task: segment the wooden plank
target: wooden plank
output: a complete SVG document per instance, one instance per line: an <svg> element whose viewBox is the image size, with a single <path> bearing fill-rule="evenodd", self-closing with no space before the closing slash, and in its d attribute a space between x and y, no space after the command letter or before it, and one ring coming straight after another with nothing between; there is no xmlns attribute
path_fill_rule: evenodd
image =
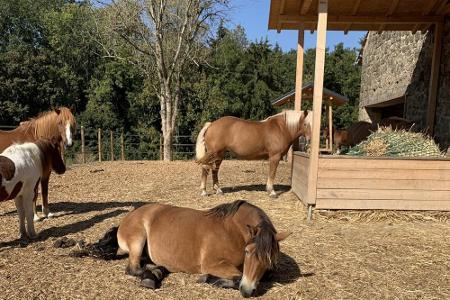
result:
<svg viewBox="0 0 450 300"><path fill-rule="evenodd" d="M443 14L445 11L445 9L448 3L448 1L446 0L447 1L443 1L440 5L436 11L436 14L439 15Z"/></svg>
<svg viewBox="0 0 450 300"><path fill-rule="evenodd" d="M444 21L444 18L441 16L431 16L413 15L405 16L403 15L399 16L395 15L387 17L383 15L379 16L373 16L357 15L353 16L349 15L341 15L337 16L328 16L328 24L346 24L350 23L367 24L414 24L414 25L418 23L423 24L431 24ZM279 15L280 22L287 24L294 23L314 23L318 20L316 16L308 15L304 16L292 15Z"/></svg>
<svg viewBox="0 0 450 300"><path fill-rule="evenodd" d="M328 119L329 123L328 125L329 133L328 131L329 139L329 143L330 151L332 154L333 150L333 118L332 109L333 111L331 100L330 98L328 101Z"/></svg>
<svg viewBox="0 0 450 300"><path fill-rule="evenodd" d="M405 159L375 159L360 157L362 158L346 158L342 157L342 159L338 158L325 158L321 157L319 160L319 169L326 169L349 170L366 170L368 171L374 169L393 169L416 170L450 170L450 160L427 160Z"/></svg>
<svg viewBox="0 0 450 300"><path fill-rule="evenodd" d="M425 15L429 15L433 10L439 1L442 2L445 0L429 0L427 5L423 12L424 17Z"/></svg>
<svg viewBox="0 0 450 300"><path fill-rule="evenodd" d="M299 159L294 156L293 168L292 179L292 189L293 191L305 205L308 203L307 198L308 189L307 185L308 177L308 167L307 163L305 167L304 159Z"/></svg>
<svg viewBox="0 0 450 300"><path fill-rule="evenodd" d="M309 10L311 6L312 2L312 0L304 0L301 7L300 14L301 15L306 15Z"/></svg>
<svg viewBox="0 0 450 300"><path fill-rule="evenodd" d="M308 183L308 194L307 198L308 204L315 204L318 169L319 152L320 144L320 130L323 90L324 77L326 42L328 0L319 0L318 14L317 41L316 47L315 66L313 102L313 119L311 143L311 149L309 170Z"/></svg>
<svg viewBox="0 0 450 300"><path fill-rule="evenodd" d="M450 172L447 170L406 170L384 169L360 170L344 170L324 169L320 169L318 176L320 178L343 178L366 179L382 179L389 178L393 180L401 179L432 180L450 180Z"/></svg>
<svg viewBox="0 0 450 300"><path fill-rule="evenodd" d="M450 191L411 190L401 190L371 189L317 189L317 199L350 199L385 200L395 199L400 200L434 201L450 200Z"/></svg>
<svg viewBox="0 0 450 300"><path fill-rule="evenodd" d="M400 189L435 190L450 191L450 181L442 180L406 179L398 179L394 180L390 179L357 178L359 179L351 178L318 178L318 189L336 188L345 189L384 189L388 190L395 189Z"/></svg>
<svg viewBox="0 0 450 300"><path fill-rule="evenodd" d="M386 200L377 200L355 199L351 200L347 199L318 199L316 203L316 209L372 209L395 210L441 210L450 211L450 201L404 201L396 199Z"/></svg>
<svg viewBox="0 0 450 300"><path fill-rule="evenodd" d="M427 120L428 134L433 135L434 131L434 127L436 111L436 107L438 90L438 84L440 64L440 60L442 48L442 41L443 23L436 23L434 29L434 42L432 60L431 75L429 87L428 102L427 116Z"/></svg>
<svg viewBox="0 0 450 300"><path fill-rule="evenodd" d="M302 89L303 85L302 81L303 77L303 71L304 49L304 29L302 25L301 25L298 31L297 55L296 66L296 70L295 93L295 108L296 112L301 110L302 98Z"/></svg>
<svg viewBox="0 0 450 300"><path fill-rule="evenodd" d="M362 0L356 0L352 9L352 14L350 15L355 16L357 14L361 1Z"/></svg>

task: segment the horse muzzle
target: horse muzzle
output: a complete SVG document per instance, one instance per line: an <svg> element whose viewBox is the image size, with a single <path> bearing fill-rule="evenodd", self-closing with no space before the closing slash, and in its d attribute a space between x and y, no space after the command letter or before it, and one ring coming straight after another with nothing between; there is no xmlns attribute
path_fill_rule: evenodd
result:
<svg viewBox="0 0 450 300"><path fill-rule="evenodd" d="M240 292L243 297L246 298L251 297L256 291L256 283L252 283L248 282L247 278L244 276L241 281L239 287Z"/></svg>

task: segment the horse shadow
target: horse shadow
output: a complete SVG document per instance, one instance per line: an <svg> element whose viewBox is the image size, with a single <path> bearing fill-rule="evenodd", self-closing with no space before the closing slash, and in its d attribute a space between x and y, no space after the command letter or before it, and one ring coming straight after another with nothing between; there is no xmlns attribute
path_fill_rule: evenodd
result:
<svg viewBox="0 0 450 300"><path fill-rule="evenodd" d="M221 188L224 193L238 192L243 191L266 191L266 185L264 184L251 184L249 185L242 185L229 187L225 187ZM274 189L276 192L278 197L279 196L287 192L291 189L291 185L285 185L282 184L278 185L274 185Z"/></svg>
<svg viewBox="0 0 450 300"><path fill-rule="evenodd" d="M116 217L124 213L129 212L129 209L123 209L131 206L137 208L143 205L151 203L149 202L138 201L134 202L129 201L125 202L117 202L112 201L103 203L95 202L64 202L52 203L50 206L52 211L56 213L61 212L64 214L58 214L57 217L79 214L96 211L101 211L113 208L119 208L112 211L98 214L88 219L61 226L53 226L40 231L37 238L33 240L26 240L18 238L12 241L0 242L0 253L3 248L14 247L26 247L32 243L44 241L50 238L57 238L80 232L92 227L96 224L108 219ZM6 215L16 213L16 210L3 214Z"/></svg>
<svg viewBox="0 0 450 300"><path fill-rule="evenodd" d="M272 288L275 283L284 284L292 283L296 281L301 277L310 277L316 274L312 272L308 272L302 273L299 266L295 260L291 257L286 254L281 252L278 261L276 268L266 273L261 280L256 296L262 296Z"/></svg>

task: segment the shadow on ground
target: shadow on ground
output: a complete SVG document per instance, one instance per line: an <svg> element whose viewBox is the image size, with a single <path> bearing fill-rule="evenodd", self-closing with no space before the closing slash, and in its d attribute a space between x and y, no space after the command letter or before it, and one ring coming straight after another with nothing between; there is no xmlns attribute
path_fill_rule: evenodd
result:
<svg viewBox="0 0 450 300"><path fill-rule="evenodd" d="M43 241L52 237L56 238L83 231L103 221L120 215L129 211L129 209L123 209L129 207L137 208L143 205L151 203L149 202L138 201L134 202L128 201L127 202L113 201L109 202L59 202L50 204L50 210L58 217L85 213L97 211L101 212L102 211L114 208L120 208L115 210L95 215L88 219L66 225L58 226L54 226L43 230L38 233L38 239L31 241L26 241L22 239L17 239L12 241L0 242L0 252L2 248L13 247L26 247L31 242ZM11 211L2 215L10 215L16 213L16 211Z"/></svg>
<svg viewBox="0 0 450 300"><path fill-rule="evenodd" d="M298 278L303 277L308 277L316 275L312 272L302 273L296 261L291 257L284 253L280 253L280 256L275 270L273 270L265 274L260 283L258 290L257 296L262 296L273 287L274 283L285 284L291 283L297 281Z"/></svg>
<svg viewBox="0 0 450 300"><path fill-rule="evenodd" d="M221 188L224 193L228 193L244 191L266 191L266 185L264 184L252 184L250 185L242 185L230 187L223 187ZM292 187L289 185L275 185L274 188L278 196L289 191Z"/></svg>

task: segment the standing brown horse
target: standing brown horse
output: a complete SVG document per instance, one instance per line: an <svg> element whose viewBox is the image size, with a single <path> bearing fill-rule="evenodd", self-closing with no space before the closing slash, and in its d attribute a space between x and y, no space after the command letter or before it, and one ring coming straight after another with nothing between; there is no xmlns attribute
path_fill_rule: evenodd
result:
<svg viewBox="0 0 450 300"><path fill-rule="evenodd" d="M143 206L129 213L122 221L118 229L117 238L119 247L117 255L129 254L129 263L125 273L135 276L142 276L142 285L154 288L163 276L160 272L156 273L157 267L150 270L141 267L140 260L145 247L152 262L158 267L163 267L170 272L184 272L194 274L204 274L199 278L200 282L213 284L220 287L235 288L239 287L241 294L245 297L251 296L256 290L259 281L266 271L275 265L279 254L279 242L285 239L291 233L283 232L278 234L268 216L259 208L241 199L232 203L223 204L209 210L203 211L155 203Z"/></svg>
<svg viewBox="0 0 450 300"><path fill-rule="evenodd" d="M69 108L61 107L54 110L42 113L37 117L20 123L19 127L9 131L0 131L0 152L1 152L11 145L16 143L33 142L39 139L44 138L49 140L57 138L62 139L62 143L66 146L72 146L72 133L74 132L76 124L75 119ZM42 208L42 212L45 217L50 217L53 215L49 212L48 203L48 185L51 172L51 168L47 168L43 172L41 180L41 187L43 203ZM34 207L34 219L39 220L36 211L36 207Z"/></svg>
<svg viewBox="0 0 450 300"><path fill-rule="evenodd" d="M219 186L218 177L219 169L225 153L227 150L232 152L240 158L250 160L265 159L269 159L269 173L266 188L271 197L276 197L277 195L273 187L274 180L277 168L280 160L287 152L292 143L302 135L305 135L308 139L311 134L312 112L304 111L300 112L289 110L270 117L262 121L250 121L228 116L219 119L213 122L207 122L201 130L197 138L196 147L196 161L202 165L202 176L201 185L202 195L207 195L206 190L206 183L209 170L212 169L213 187L218 195L222 193Z"/></svg>

